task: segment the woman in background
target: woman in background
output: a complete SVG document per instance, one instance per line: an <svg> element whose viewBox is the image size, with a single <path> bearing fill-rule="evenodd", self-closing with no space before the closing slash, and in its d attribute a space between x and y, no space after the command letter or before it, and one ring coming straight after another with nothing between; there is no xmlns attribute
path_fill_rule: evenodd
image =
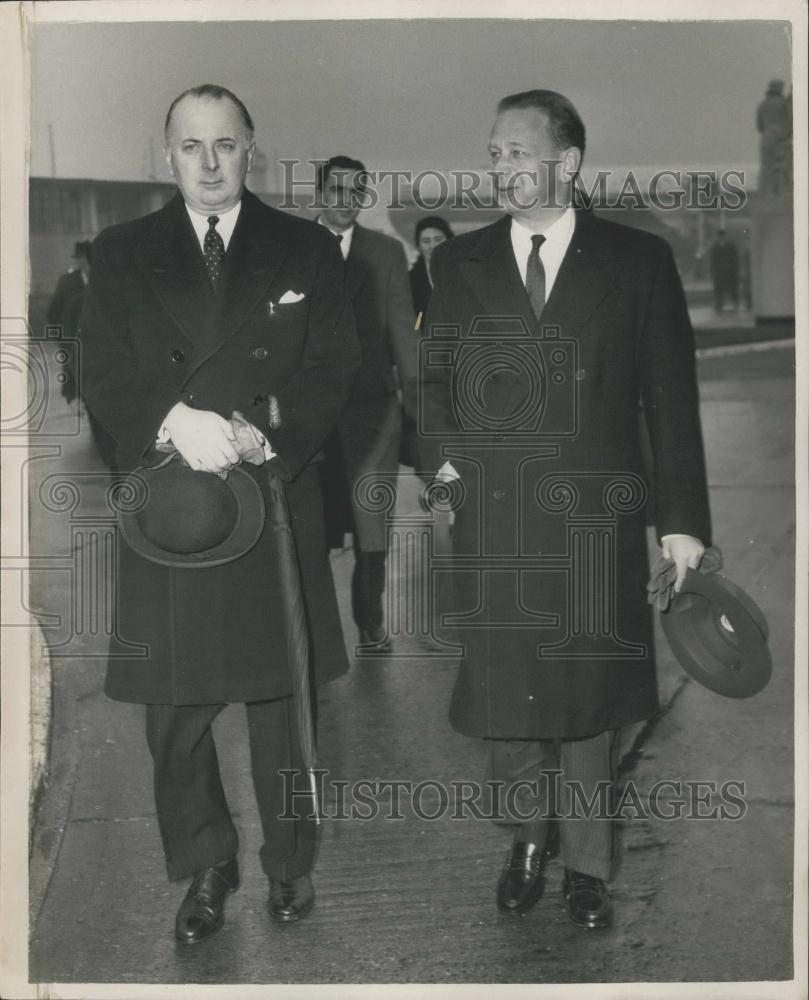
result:
<svg viewBox="0 0 809 1000"><path fill-rule="evenodd" d="M419 255L409 273L411 292L416 319L414 332L418 334L421 329L425 313L432 291L432 283L429 272L431 255L436 246L452 238L453 234L450 225L440 216L428 216L420 219L415 228L415 242ZM417 467L417 433L415 419L406 413L403 422L399 460L402 465Z"/></svg>
<svg viewBox="0 0 809 1000"><path fill-rule="evenodd" d="M432 284L429 272L430 258L435 247L452 238L453 233L448 223L439 216L430 216L419 219L415 231L415 241L419 256L410 271L410 282L414 308L417 316L416 329L419 329L432 292Z"/></svg>

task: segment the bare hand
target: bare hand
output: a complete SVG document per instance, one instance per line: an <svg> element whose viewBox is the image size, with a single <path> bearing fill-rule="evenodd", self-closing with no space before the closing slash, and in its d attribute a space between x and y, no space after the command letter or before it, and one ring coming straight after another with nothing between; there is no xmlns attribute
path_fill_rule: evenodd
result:
<svg viewBox="0 0 809 1000"><path fill-rule="evenodd" d="M165 419L164 424L170 435L171 442L191 469L214 473L225 472L240 462L235 431L230 422L213 411L196 410L181 402L175 405Z"/></svg>

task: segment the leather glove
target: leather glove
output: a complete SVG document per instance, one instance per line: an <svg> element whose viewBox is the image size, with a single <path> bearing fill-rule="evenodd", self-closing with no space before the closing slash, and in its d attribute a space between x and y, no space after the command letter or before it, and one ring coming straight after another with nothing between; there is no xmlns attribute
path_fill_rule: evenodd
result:
<svg viewBox="0 0 809 1000"><path fill-rule="evenodd" d="M664 612L668 609L675 595L674 590L677 574L676 566L673 560L662 555L657 558L652 568L650 581L647 585L647 600L649 604L657 607L659 611ZM721 549L717 546L710 546L703 555L698 568L699 572L710 573L719 571L723 565L723 559Z"/></svg>

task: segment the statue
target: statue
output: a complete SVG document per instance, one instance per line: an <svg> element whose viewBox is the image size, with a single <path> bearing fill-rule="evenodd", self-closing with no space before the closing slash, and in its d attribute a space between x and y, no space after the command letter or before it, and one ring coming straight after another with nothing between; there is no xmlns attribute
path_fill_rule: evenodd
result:
<svg viewBox="0 0 809 1000"><path fill-rule="evenodd" d="M792 188L792 160L793 156L792 125L792 95L784 95L784 80L771 80L765 98L758 106L756 120L758 130L761 134L760 147L760 174L758 187L761 194L778 196L791 194Z"/></svg>

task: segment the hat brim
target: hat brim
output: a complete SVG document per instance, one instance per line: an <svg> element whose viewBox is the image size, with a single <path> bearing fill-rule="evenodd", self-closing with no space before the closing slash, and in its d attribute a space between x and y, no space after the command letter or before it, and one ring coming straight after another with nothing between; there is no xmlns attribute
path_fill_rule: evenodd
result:
<svg viewBox="0 0 809 1000"><path fill-rule="evenodd" d="M236 466L230 470L225 481L232 491L236 502L237 511L236 522L230 535L216 547L192 553L176 553L157 546L143 534L137 519L137 511L119 512L118 522L121 533L129 547L140 556L158 564L174 568L209 568L225 564L243 556L256 545L265 527L266 513L263 494L257 481L240 467ZM137 477L141 481L132 485L138 495L148 488L149 475L160 475L157 469L141 468L130 474L131 478ZM195 471L194 475L211 475Z"/></svg>
<svg viewBox="0 0 809 1000"><path fill-rule="evenodd" d="M749 697L761 691L768 684L772 671L772 659L767 643L768 630L765 615L751 598L734 583L718 573L706 574L689 569L680 591L668 610L661 615L662 628L677 659L690 676L709 689L723 696L740 699Z"/></svg>

